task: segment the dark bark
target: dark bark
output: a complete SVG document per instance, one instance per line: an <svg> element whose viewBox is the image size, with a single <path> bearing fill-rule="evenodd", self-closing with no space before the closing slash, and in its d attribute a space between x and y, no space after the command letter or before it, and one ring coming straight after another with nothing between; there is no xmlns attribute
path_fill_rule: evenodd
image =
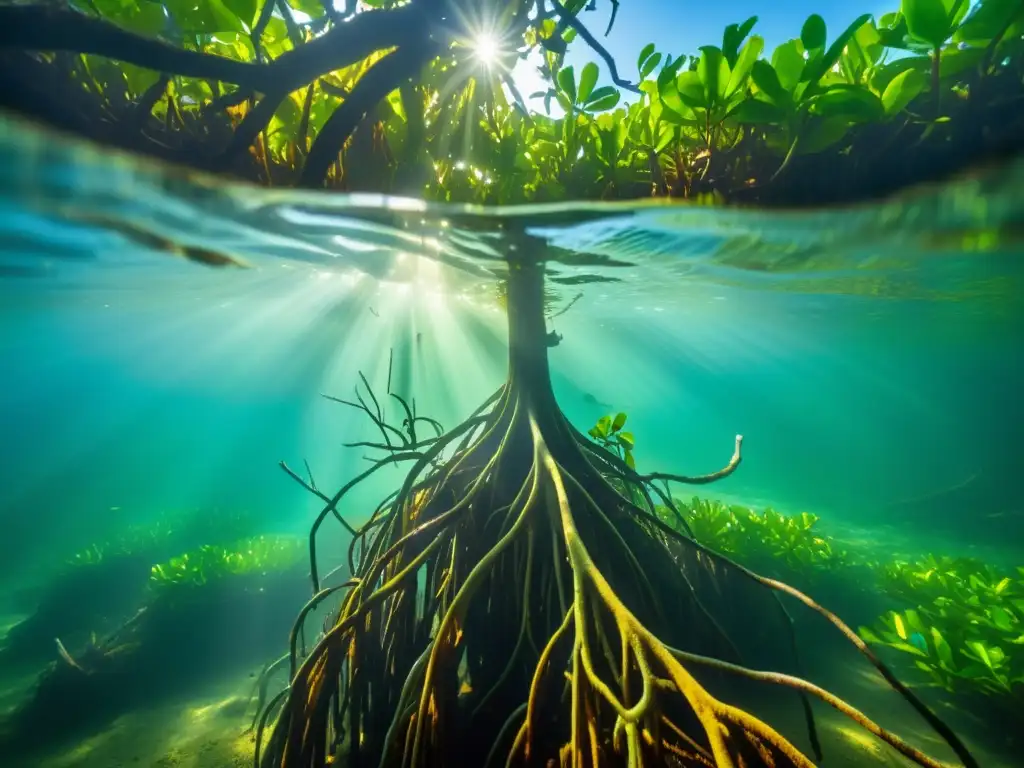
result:
<svg viewBox="0 0 1024 768"><path fill-rule="evenodd" d="M300 186L311 187L321 187L330 167L345 143L372 108L391 92L416 75L422 67L441 51L440 44L430 40L418 40L384 57L360 78L349 95L333 113L321 129L311 148L300 178Z"/></svg>
<svg viewBox="0 0 1024 768"><path fill-rule="evenodd" d="M306 85L319 76L362 60L377 50L407 44L427 34L431 4L414 3L394 10L366 12L266 64L245 63L216 55L184 50L155 39L129 32L112 23L76 12L29 5L0 7L0 47L42 51L60 51L95 54L169 74L216 80L265 93L274 92L288 93Z"/></svg>

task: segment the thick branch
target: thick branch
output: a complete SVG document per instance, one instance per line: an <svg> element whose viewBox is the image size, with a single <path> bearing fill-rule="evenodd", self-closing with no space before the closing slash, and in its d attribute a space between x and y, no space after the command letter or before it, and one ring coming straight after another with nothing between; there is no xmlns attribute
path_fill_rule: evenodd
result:
<svg viewBox="0 0 1024 768"><path fill-rule="evenodd" d="M290 92L306 85L319 76L362 60L377 50L407 44L426 35L425 9L414 3L393 10L366 12L266 64L246 63L216 55L184 50L155 39L135 34L106 21L75 12L39 6L9 6L0 8L0 46L26 50L59 51L95 54L169 74L216 80L263 92Z"/></svg>
<svg viewBox="0 0 1024 768"><path fill-rule="evenodd" d="M311 148L300 179L300 186L315 187L322 186L328 170L346 141L371 109L406 80L411 77L438 52L438 46L431 41L409 44L384 57L365 73L354 86L350 94L334 112L321 129Z"/></svg>

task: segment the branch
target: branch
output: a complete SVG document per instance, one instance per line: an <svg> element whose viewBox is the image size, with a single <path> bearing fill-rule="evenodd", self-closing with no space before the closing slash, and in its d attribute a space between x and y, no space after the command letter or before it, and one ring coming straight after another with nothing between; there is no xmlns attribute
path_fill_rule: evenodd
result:
<svg viewBox="0 0 1024 768"><path fill-rule="evenodd" d="M327 496L316 488L314 483L306 481L295 472L282 460L278 464L289 476L309 492L316 496L327 504L331 504L331 498ZM331 506L331 511L342 526L353 536L357 535L356 530L340 515L335 506Z"/></svg>
<svg viewBox="0 0 1024 768"><path fill-rule="evenodd" d="M573 28L584 40L604 61L609 70L609 74L613 82L621 88L638 94L643 93L637 86L620 78L617 69L614 59L608 51L603 47L586 27L557 0L551 0L552 6L562 22Z"/></svg>
<svg viewBox="0 0 1024 768"><path fill-rule="evenodd" d="M648 482L659 480L663 480L695 485L706 484L719 480L733 473L742 461L741 447L743 439L743 435L736 435L734 453L726 466L716 472L699 476L685 476L666 473L653 473L639 476L641 481Z"/></svg>
<svg viewBox="0 0 1024 768"><path fill-rule="evenodd" d="M349 95L327 120L313 143L299 181L300 186L313 187L322 187L329 168L346 142L369 111L407 79L411 77L439 51L440 46L432 41L416 41L386 56L369 69L357 82Z"/></svg>
<svg viewBox="0 0 1024 768"><path fill-rule="evenodd" d="M168 74L216 80L263 92L290 92L306 85L317 77L360 61L378 50L409 43L425 37L428 20L424 10L415 2L393 10L361 12L349 21L265 64L243 62L220 56L181 49L158 40L130 32L112 23L77 12L32 5L0 7L0 47L25 50L58 51L95 54Z"/></svg>

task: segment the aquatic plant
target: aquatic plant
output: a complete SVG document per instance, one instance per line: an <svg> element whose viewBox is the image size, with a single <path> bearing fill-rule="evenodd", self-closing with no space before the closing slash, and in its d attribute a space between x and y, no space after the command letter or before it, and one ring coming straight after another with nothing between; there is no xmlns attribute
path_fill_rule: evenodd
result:
<svg viewBox="0 0 1024 768"><path fill-rule="evenodd" d="M64 564L72 569L99 565L113 558L126 556L152 558L151 562L164 557L163 553L202 540L215 543L236 539L255 525L255 515L249 510L235 510L227 511L215 508L184 511L162 511L157 516L143 524L136 523L120 526L113 537L96 541L67 557Z"/></svg>
<svg viewBox="0 0 1024 768"><path fill-rule="evenodd" d="M303 560L304 544L300 538L282 536L260 536L240 541L231 546L205 545L152 567L149 582L150 588L158 593L169 588L196 587L234 576L260 575L291 569Z"/></svg>
<svg viewBox="0 0 1024 768"><path fill-rule="evenodd" d="M974 559L929 556L916 562L898 561L882 568L887 590L895 598L917 605L913 608L889 612L870 627L859 627L859 634L867 642L896 650L910 657L915 667L926 674L932 683L950 692L970 691L998 697L1008 697L1017 704L1024 704L1024 568L1018 568L1016 575L1009 575Z"/></svg>
<svg viewBox="0 0 1024 768"><path fill-rule="evenodd" d="M788 516L769 508L759 512L741 505L729 505L719 501L694 497L688 504L676 499L675 506L692 535L698 541L751 567L767 568L779 575L813 577L822 572L837 570L850 562L847 552L838 548L830 537L820 534L815 528L820 518L806 511L794 516ZM679 519L667 506L659 505L656 512L663 522L682 531Z"/></svg>
<svg viewBox="0 0 1024 768"><path fill-rule="evenodd" d="M236 1L197 5L176 0L74 0L65 6L22 2L0 8L4 69L19 85L5 90L5 104L65 129L206 170L237 173L260 183L410 193L441 200L501 203L587 198L686 197L792 203L874 194L955 169L1002 145L1020 147L1022 118L1018 95L1024 59L1024 14L1015 0L904 0L893 13L859 16L835 31L816 13L769 55L756 31L757 16L732 24L692 55L671 55L647 44L629 69L619 67L582 20L587 0L497 2L491 27L442 0L348 3L344 12L320 0ZM529 97L544 110L532 111L510 75L512 62L527 49L540 57L543 86ZM564 61L568 45L584 46L603 61L607 82L593 61L576 71ZM611 24L620 5L612 0ZM555 104L565 116L550 116Z"/></svg>
<svg viewBox="0 0 1024 768"><path fill-rule="evenodd" d="M613 416L602 416L587 434L606 450L612 453L630 468L635 470L635 459L633 453L635 444L633 433L621 430L626 422L628 416L624 413L620 412Z"/></svg>
<svg viewBox="0 0 1024 768"><path fill-rule="evenodd" d="M741 463L741 437L725 467L706 475L640 474L614 453L578 432L562 415L551 389L543 300L543 244L520 233L512 233L508 285L509 364L506 382L460 425L439 434L421 435L405 398L387 391L405 417L401 428L392 424L372 388L348 402L364 412L380 433L380 441L352 443L381 451L381 457L332 496L293 473L289 473L325 503L310 531L312 597L296 619L287 660L290 685L269 702L257 725L258 766L396 765L655 764L810 766L812 762L768 723L716 697L690 670L708 667L738 676L796 689L803 699L813 750L820 756L809 696L824 700L920 765L940 765L825 690L793 676L760 672L701 654L696 648L729 648L706 600L730 597L698 590L693 579L713 579L710 563L726 567L743 579L796 598L835 625L940 734L968 767L977 764L958 739L840 620L801 592L755 573L660 521L651 496L675 504L658 483L707 484L733 473ZM349 490L382 468L411 463L403 483L380 503L347 547L353 578L341 586L324 587L315 544L322 525L332 516L350 530L341 508ZM308 613L328 599L333 609L324 632L307 652L298 644ZM638 506L604 479L613 475L645 501Z"/></svg>

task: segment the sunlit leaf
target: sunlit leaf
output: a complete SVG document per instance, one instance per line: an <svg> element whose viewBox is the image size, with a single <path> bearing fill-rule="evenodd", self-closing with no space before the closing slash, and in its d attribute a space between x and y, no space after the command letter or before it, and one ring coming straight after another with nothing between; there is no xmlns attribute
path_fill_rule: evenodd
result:
<svg viewBox="0 0 1024 768"><path fill-rule="evenodd" d="M639 71L643 70L645 62L651 57L655 50L656 45L652 42L647 44L642 48L637 60L637 67Z"/></svg>
<svg viewBox="0 0 1024 768"><path fill-rule="evenodd" d="M763 50L764 42L760 36L752 36L746 43L736 59L735 65L732 69L724 95L726 100L745 85L752 68Z"/></svg>
<svg viewBox="0 0 1024 768"><path fill-rule="evenodd" d="M918 69L907 69L893 78L885 88L881 98L885 114L890 117L894 116L900 112L927 87L928 81L927 76Z"/></svg>
<svg viewBox="0 0 1024 768"><path fill-rule="evenodd" d="M585 65L581 71L577 94L575 100L581 104L585 104L588 100L596 84L599 74L598 66L594 62L590 62Z"/></svg>
<svg viewBox="0 0 1024 768"><path fill-rule="evenodd" d="M662 58L662 53L655 53L646 60L639 71L641 80L645 79L656 69Z"/></svg>
<svg viewBox="0 0 1024 768"><path fill-rule="evenodd" d="M557 77L558 85L562 92L566 94L570 103L573 104L576 102L576 88L574 70L572 64L559 70Z"/></svg>
<svg viewBox="0 0 1024 768"><path fill-rule="evenodd" d="M604 86L593 91L588 102L585 106L586 110L592 112L603 112L614 108L619 102L621 95L613 86Z"/></svg>

